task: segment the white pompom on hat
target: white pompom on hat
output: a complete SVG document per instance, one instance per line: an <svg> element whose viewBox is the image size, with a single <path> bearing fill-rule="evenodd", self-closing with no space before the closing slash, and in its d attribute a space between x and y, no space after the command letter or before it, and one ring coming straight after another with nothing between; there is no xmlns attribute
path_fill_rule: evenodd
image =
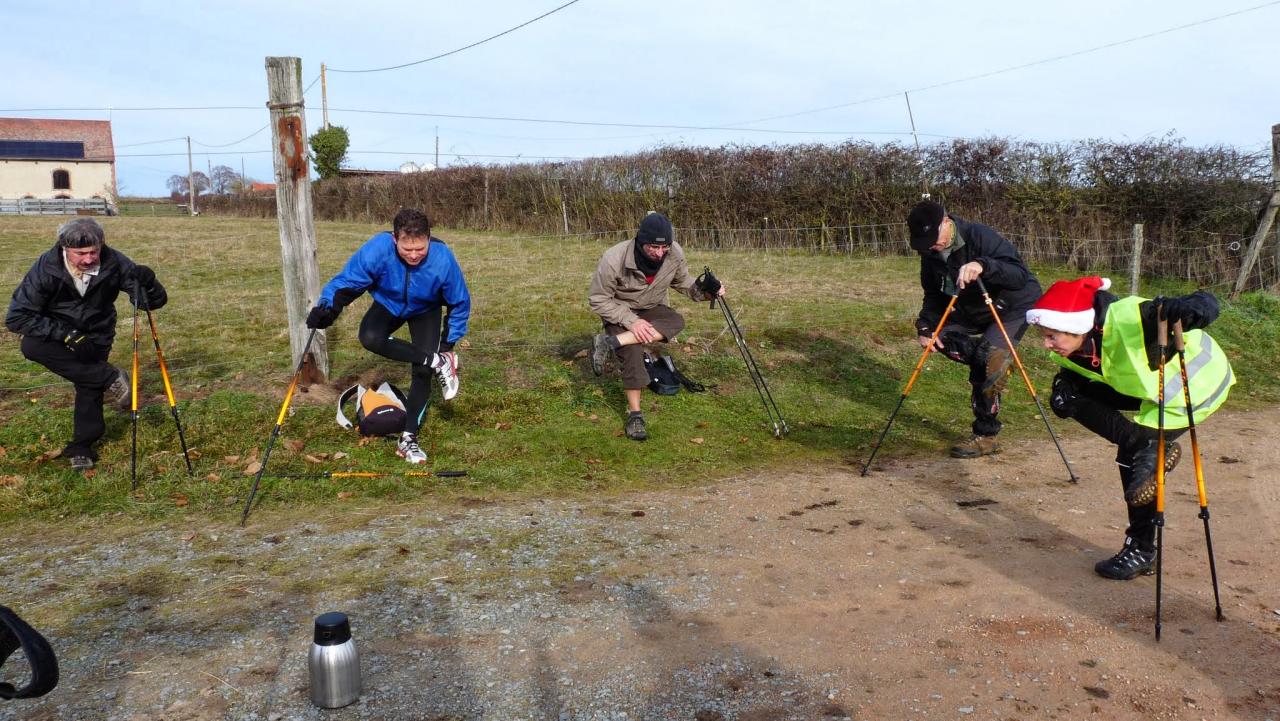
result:
<svg viewBox="0 0 1280 721"><path fill-rule="evenodd" d="M1083 335L1094 328L1095 314L1093 306L1095 295L1099 290L1107 290L1111 285L1110 279L1094 276L1089 276L1070 281L1058 281L1052 285L1026 314L1027 322L1057 331Z"/></svg>

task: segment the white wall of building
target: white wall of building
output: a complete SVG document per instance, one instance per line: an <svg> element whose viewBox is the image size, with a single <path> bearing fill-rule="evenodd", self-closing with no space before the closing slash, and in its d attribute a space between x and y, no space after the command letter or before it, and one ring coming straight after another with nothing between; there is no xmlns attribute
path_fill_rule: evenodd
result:
<svg viewBox="0 0 1280 721"><path fill-rule="evenodd" d="M101 197L111 202L115 202L113 163L104 161L64 160L26 160L0 159L0 198L17 199L28 197L47 199L63 196L79 199ZM55 170L65 170L69 174L70 188L65 190L55 190L53 176Z"/></svg>

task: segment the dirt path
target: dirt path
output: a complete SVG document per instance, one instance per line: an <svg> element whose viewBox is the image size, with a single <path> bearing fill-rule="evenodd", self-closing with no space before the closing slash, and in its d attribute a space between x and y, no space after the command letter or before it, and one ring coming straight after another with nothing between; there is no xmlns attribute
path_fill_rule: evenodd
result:
<svg viewBox="0 0 1280 721"><path fill-rule="evenodd" d="M965 462L945 459L890 464L861 479L854 465L728 480L710 487L599 500L361 507L357 496L323 519L254 518L249 528L176 526L137 528L0 529L0 597L47 631L62 660L63 683L45 700L0 704L0 719L667 719L764 721L778 719L1280 719L1280 493L1272 480L1280 473L1279 410L1217 416L1202 429L1225 623L1216 622L1190 462L1171 475L1166 535L1163 640L1153 639L1154 577L1119 583L1094 576L1091 564L1117 550L1125 523L1111 451L1097 439L1078 434L1063 441L1083 481L1072 486L1051 443L1020 444L993 458ZM307 702L306 658L312 617L329 609L349 612L363 660L365 695L347 709L322 713Z"/></svg>

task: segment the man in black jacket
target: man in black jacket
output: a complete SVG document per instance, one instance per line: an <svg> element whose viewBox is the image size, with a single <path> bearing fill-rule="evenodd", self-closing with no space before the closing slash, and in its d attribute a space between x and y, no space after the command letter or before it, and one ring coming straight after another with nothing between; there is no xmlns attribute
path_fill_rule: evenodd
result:
<svg viewBox="0 0 1280 721"><path fill-rule="evenodd" d="M21 349L24 356L73 383L75 390L72 439L62 451L73 469L84 471L92 468L97 457L93 447L105 433L103 410L104 393L119 407L129 400L131 388L126 372L107 363L113 342L117 320L115 301L123 289L134 305L154 310L167 303L167 293L148 266L138 264L104 244L105 235L101 226L91 218L76 218L59 227L57 244L38 258L14 293L4 322L9 330L22 336Z"/></svg>
<svg viewBox="0 0 1280 721"><path fill-rule="evenodd" d="M918 203L907 216L911 247L920 254L923 304L914 326L922 349L928 346L952 295L959 296L933 347L953 360L968 365L972 388L971 404L974 415L971 437L951 448L953 458L974 458L998 452L997 436L1003 424L997 419L1001 395L1011 370L1013 354L985 302L976 280L981 277L1012 343L1016 346L1026 330L1025 314L1041 295L1040 285L1011 244L990 227L976 223L970 223L946 212L940 204L928 200Z"/></svg>

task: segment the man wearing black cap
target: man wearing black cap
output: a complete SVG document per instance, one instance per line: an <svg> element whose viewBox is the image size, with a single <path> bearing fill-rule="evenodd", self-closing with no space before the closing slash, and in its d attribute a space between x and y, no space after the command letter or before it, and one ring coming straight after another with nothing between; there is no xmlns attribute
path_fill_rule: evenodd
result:
<svg viewBox="0 0 1280 721"><path fill-rule="evenodd" d="M915 326L921 348L928 346L952 295L959 296L933 348L970 367L971 401L974 417L971 437L951 448L952 458L974 458L998 452L997 436L1002 426L998 418L1000 396L1011 370L1012 354L975 281L981 278L1014 346L1019 342L1026 329L1025 315L1041 294L1041 287L1014 247L992 228L948 214L940 204L927 200L917 204L907 216L911 247L920 254L924 301Z"/></svg>
<svg viewBox="0 0 1280 721"><path fill-rule="evenodd" d="M668 306L667 289L673 288L696 301L708 300L725 294L722 284L712 278L709 283L699 283L690 275L686 258L679 244L674 243L672 223L663 215L651 210L644 218L634 239L616 244L603 254L590 284L589 303L593 311L602 318L604 331L594 337L591 358L593 370L599 376L610 353L615 353L622 365L623 384L629 412L625 427L626 437L640 442L648 438L640 405L641 393L650 381L643 359L643 344L669 341L684 328L684 318Z"/></svg>

